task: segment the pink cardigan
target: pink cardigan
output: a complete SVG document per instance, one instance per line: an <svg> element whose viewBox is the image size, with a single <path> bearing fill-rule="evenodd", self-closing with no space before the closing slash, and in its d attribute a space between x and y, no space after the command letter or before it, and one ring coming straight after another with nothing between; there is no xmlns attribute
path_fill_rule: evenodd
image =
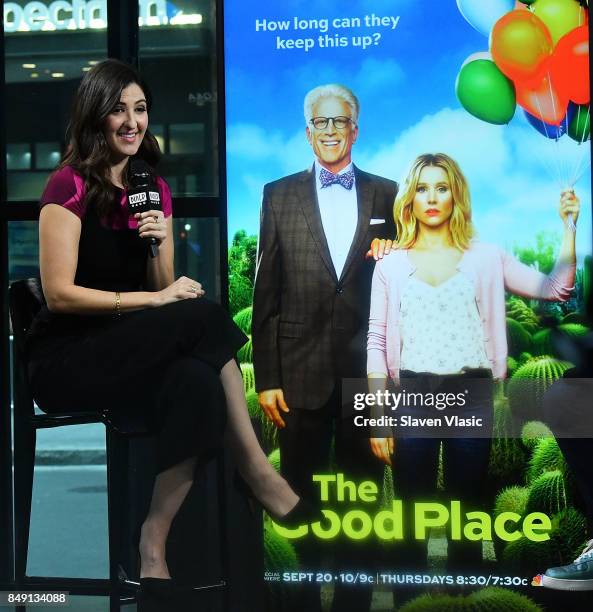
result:
<svg viewBox="0 0 593 612"><path fill-rule="evenodd" d="M547 276L523 264L496 245L480 243L473 241L456 268L468 277L475 287L476 303L482 323L486 353L495 378L504 378L506 374L507 348L505 302L505 289L520 296L555 301L567 301L573 288L576 266L572 264L557 264L552 272ZM415 269L408 256L408 250L395 250L377 263L373 276L367 350L367 373L382 373L394 379L399 379L401 346L400 323L400 299L403 288Z"/></svg>

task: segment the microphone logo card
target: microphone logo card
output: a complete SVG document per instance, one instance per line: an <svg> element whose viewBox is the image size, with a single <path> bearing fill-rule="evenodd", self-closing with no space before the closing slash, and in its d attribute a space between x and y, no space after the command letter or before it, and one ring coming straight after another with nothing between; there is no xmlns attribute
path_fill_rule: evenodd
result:
<svg viewBox="0 0 593 612"><path fill-rule="evenodd" d="M136 206L147 200L147 197L146 192L140 192L133 194L129 194L128 199L129 205L132 207ZM153 200L152 196L150 200Z"/></svg>

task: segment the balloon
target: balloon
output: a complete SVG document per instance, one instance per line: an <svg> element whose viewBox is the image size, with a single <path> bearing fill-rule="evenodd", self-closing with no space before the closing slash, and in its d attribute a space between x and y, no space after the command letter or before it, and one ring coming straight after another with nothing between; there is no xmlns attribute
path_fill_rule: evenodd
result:
<svg viewBox="0 0 593 612"><path fill-rule="evenodd" d="M497 21L491 33L490 49L495 62L502 72L517 84L540 76L545 63L553 48L551 36L543 22L529 11L515 10L507 14Z"/></svg>
<svg viewBox="0 0 593 612"><path fill-rule="evenodd" d="M589 29L586 24L568 33L560 39L552 55L549 68L552 82L556 90L578 104L588 104L590 100L589 53Z"/></svg>
<svg viewBox="0 0 593 612"><path fill-rule="evenodd" d="M479 60L484 60L493 61L491 53L488 51L483 51L481 52L476 52L467 57L463 63L461 67L462 69L466 65L474 61Z"/></svg>
<svg viewBox="0 0 593 612"><path fill-rule="evenodd" d="M520 3L524 5L529 5L533 4L536 0L519 0Z"/></svg>
<svg viewBox="0 0 593 612"><path fill-rule="evenodd" d="M590 139L590 110L588 105L570 105L574 106L573 117L569 124L568 131L569 136L574 140L580 143Z"/></svg>
<svg viewBox="0 0 593 612"><path fill-rule="evenodd" d="M569 104L565 116L559 125L549 124L525 110L522 111L530 125L536 129L539 133L548 138L553 139L558 139L566 133L575 113L576 107L573 105Z"/></svg>
<svg viewBox="0 0 593 612"><path fill-rule="evenodd" d="M516 87L516 91L517 103L531 114L545 122L557 126L561 124L565 117L568 100L565 96L561 96L553 87L549 76L546 74L538 81L527 82L526 84Z"/></svg>
<svg viewBox="0 0 593 612"><path fill-rule="evenodd" d="M512 10L514 6L514 0L457 0L457 5L462 15L471 26L486 37L488 37L495 22L506 13Z"/></svg>
<svg viewBox="0 0 593 612"><path fill-rule="evenodd" d="M456 85L456 94L463 107L472 115L487 122L500 125L508 123L512 118L516 109L515 96L515 90L512 82L502 74L494 62L484 59L480 59L471 62L463 66L458 75Z"/></svg>
<svg viewBox="0 0 593 612"><path fill-rule="evenodd" d="M584 8L580 6L577 0L537 0L533 5L533 13L543 21L551 34L554 45L558 42L560 38L575 28L580 26L586 23L586 12Z"/></svg>

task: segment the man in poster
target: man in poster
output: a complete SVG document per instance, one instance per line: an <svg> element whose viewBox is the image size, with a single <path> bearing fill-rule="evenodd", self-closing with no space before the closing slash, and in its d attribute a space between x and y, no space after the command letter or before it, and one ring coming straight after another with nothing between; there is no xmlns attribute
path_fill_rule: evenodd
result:
<svg viewBox="0 0 593 612"><path fill-rule="evenodd" d="M351 419L342 418L341 387L342 378L365 378L366 343L373 258L364 258L373 238L394 238L393 205L397 189L397 183L359 170L351 161L352 148L358 137L359 102L354 94L343 86L333 84L316 87L305 96L306 135L316 158L312 168L265 185L263 193L254 297L252 330L256 386L261 407L269 419L278 427L282 473L299 494L310 500L320 499L311 475L329 473L331 441L335 434L335 469L356 480L370 479L381 483L383 468L372 457L367 442L354 434ZM368 542L342 543L335 552L337 570L367 569L374 556ZM337 582L332 610L364 612L369 609L372 590L358 586L346 589ZM320 569L323 541L304 542L298 550L302 566L312 570ZM320 611L319 589L307 584L294 603L295 610Z"/></svg>

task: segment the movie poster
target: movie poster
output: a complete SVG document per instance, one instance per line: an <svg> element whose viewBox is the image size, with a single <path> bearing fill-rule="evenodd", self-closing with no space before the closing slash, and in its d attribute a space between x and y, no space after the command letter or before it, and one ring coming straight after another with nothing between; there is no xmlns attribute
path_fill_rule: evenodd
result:
<svg viewBox="0 0 593 612"><path fill-rule="evenodd" d="M584 402L588 374L578 355L588 340L591 236L590 110L588 2L576 0L392 0L248 2L225 1L226 129L230 306L235 320L251 338L239 354L250 415L260 422L264 450L294 489L321 509L323 520L284 528L265 516L265 579L270 610L562 610L585 605L593 591L593 554L585 547L592 534L591 475L586 476L593 430ZM570 424L555 422L551 413L569 418Z"/></svg>

